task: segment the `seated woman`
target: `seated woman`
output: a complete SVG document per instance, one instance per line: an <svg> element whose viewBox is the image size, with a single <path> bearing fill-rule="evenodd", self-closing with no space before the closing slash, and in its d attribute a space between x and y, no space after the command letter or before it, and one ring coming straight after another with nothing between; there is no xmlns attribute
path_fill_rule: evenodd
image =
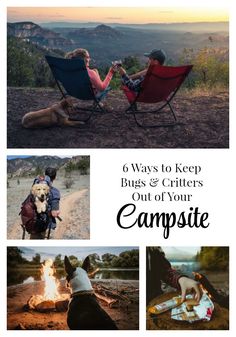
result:
<svg viewBox="0 0 236 337"><path fill-rule="evenodd" d="M70 59L77 58L79 57L83 59L87 68L88 73L94 92L97 99L100 100L104 98L109 90L110 90L109 85L112 78L117 69L116 66L110 67L110 68L104 80L102 81L100 77L99 73L97 69L90 69L89 67L90 61L90 57L89 52L85 49L79 48L67 53L65 57Z"/></svg>

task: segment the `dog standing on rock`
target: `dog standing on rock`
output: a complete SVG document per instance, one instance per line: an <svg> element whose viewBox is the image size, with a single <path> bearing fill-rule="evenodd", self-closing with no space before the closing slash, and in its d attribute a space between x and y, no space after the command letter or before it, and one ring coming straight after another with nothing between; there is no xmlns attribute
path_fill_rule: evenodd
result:
<svg viewBox="0 0 236 337"><path fill-rule="evenodd" d="M71 289L71 300L69 304L67 318L67 324L71 330L116 330L118 329L115 323L111 318L100 306L93 292L93 289L87 273L90 268L90 261L88 256L84 261L82 267L74 268L71 264L67 256L65 256L64 262L65 266L65 270L67 274L67 281Z"/></svg>

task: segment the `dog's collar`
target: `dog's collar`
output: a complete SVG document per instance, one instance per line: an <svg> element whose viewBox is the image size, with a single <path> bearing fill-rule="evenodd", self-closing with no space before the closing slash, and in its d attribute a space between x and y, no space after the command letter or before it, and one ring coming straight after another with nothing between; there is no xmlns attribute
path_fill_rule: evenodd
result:
<svg viewBox="0 0 236 337"><path fill-rule="evenodd" d="M83 291L78 291L72 294L71 293L71 298L79 296L88 295L93 295L94 293L94 291L92 290L85 290Z"/></svg>

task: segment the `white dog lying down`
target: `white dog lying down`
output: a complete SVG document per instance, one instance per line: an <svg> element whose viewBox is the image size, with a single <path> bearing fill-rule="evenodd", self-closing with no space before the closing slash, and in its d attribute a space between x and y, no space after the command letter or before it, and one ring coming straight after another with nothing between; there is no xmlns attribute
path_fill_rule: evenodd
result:
<svg viewBox="0 0 236 337"><path fill-rule="evenodd" d="M37 183L39 184L34 184L31 189L31 193L34 197L34 202L37 209L37 213L39 213L46 212L47 206L47 199L50 188L49 187L46 183Z"/></svg>

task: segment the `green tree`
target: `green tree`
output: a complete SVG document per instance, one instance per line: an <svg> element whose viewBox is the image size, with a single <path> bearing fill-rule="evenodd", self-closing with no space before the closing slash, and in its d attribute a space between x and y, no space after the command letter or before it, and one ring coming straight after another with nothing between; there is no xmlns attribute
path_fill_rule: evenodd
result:
<svg viewBox="0 0 236 337"><path fill-rule="evenodd" d="M65 172L68 173L69 173L76 169L75 163L71 161L70 161L66 164L65 168Z"/></svg>
<svg viewBox="0 0 236 337"><path fill-rule="evenodd" d="M32 264L40 265L41 263L41 255L38 253L36 253L34 257L32 259Z"/></svg>
<svg viewBox="0 0 236 337"><path fill-rule="evenodd" d="M142 68L138 58L134 56L127 56L123 61L123 65L126 70L129 74L132 74L137 72L141 70Z"/></svg>
<svg viewBox="0 0 236 337"><path fill-rule="evenodd" d="M205 47L197 51L191 48L184 48L180 59L180 63L187 64L193 64L193 70L186 82L186 86L195 87L202 86L212 88L217 87L215 86L220 85L227 88L229 84L229 69L228 54L228 50Z"/></svg>
<svg viewBox="0 0 236 337"><path fill-rule="evenodd" d="M139 267L139 250L135 249L129 251L125 251L119 254L119 257L114 258L112 261L112 267L129 268L135 268Z"/></svg>
<svg viewBox="0 0 236 337"><path fill-rule="evenodd" d="M82 157L79 161L77 165L77 169L80 171L81 175L87 175L90 167L90 160L89 156L85 156L83 157Z"/></svg>
<svg viewBox="0 0 236 337"><path fill-rule="evenodd" d="M19 44L17 42L16 38L8 37L7 44L7 70L8 86L33 86L34 82L33 69L33 59L29 56L24 48L20 48Z"/></svg>
<svg viewBox="0 0 236 337"><path fill-rule="evenodd" d="M201 249L198 255L197 254L197 259L199 262L202 269L209 270L215 270L213 271L222 270L228 270L229 266L229 247L220 247L216 246L218 247L201 247Z"/></svg>
<svg viewBox="0 0 236 337"><path fill-rule="evenodd" d="M23 251L21 250L17 247L8 247L7 250L7 259L8 267L17 267L22 264L28 264L29 262L28 260L22 257Z"/></svg>
<svg viewBox="0 0 236 337"><path fill-rule="evenodd" d="M94 267L99 267L101 262L100 256L96 253L92 253L94 254L90 254L89 256L91 267L96 268Z"/></svg>
<svg viewBox="0 0 236 337"><path fill-rule="evenodd" d="M57 56L64 56L64 53L65 52L51 49L47 49L43 47L24 40L23 39L9 36L7 38L7 80L8 86L16 86L23 87L21 86L40 87L55 87L55 81L52 75L49 67L45 59L45 54Z"/></svg>
<svg viewBox="0 0 236 337"><path fill-rule="evenodd" d="M58 254L54 259L53 265L54 263L55 268L64 268L64 261L62 259L62 255L60 254Z"/></svg>
<svg viewBox="0 0 236 337"><path fill-rule="evenodd" d="M73 255L71 255L70 254L69 259L73 267L79 267L80 265L80 263L77 257Z"/></svg>
<svg viewBox="0 0 236 337"><path fill-rule="evenodd" d="M112 265L113 260L117 258L117 256L113 254L107 253L105 254L103 254L102 257L103 266L106 267L111 267Z"/></svg>

